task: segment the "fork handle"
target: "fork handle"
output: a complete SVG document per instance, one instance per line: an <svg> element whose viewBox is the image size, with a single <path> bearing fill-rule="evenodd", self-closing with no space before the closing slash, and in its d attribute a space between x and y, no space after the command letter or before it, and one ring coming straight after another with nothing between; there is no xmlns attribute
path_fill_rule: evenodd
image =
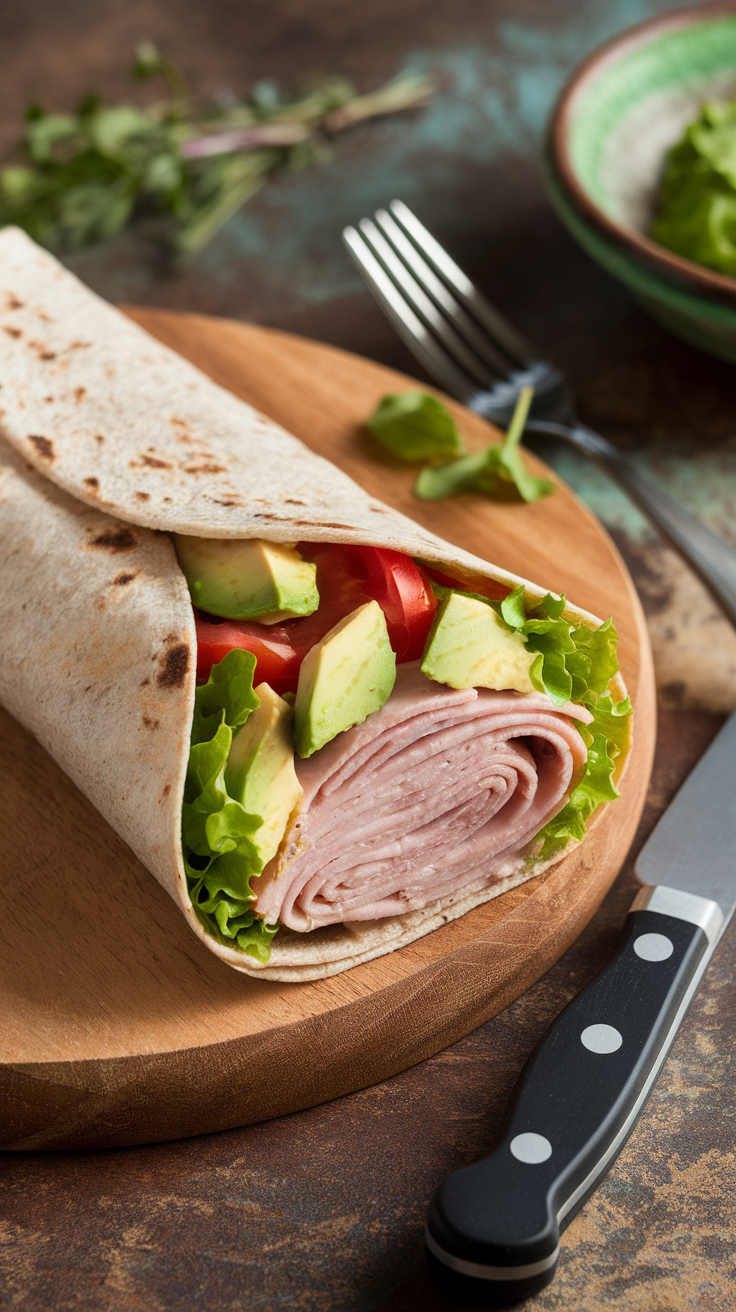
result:
<svg viewBox="0 0 736 1312"><path fill-rule="evenodd" d="M608 473L613 477L684 558L708 588L732 623L736 626L736 550L698 521L645 476L609 442L583 425L532 420L527 425L528 431L560 437L587 453Z"/></svg>

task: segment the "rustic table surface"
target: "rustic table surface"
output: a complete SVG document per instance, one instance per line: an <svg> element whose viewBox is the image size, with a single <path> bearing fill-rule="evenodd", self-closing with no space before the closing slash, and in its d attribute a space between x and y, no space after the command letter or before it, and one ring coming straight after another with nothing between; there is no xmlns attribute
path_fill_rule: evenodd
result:
<svg viewBox="0 0 736 1312"><path fill-rule="evenodd" d="M719 532L732 537L736 499L736 428L733 369L678 343L647 318L565 235L545 198L538 159L543 126L558 87L581 56L619 28L672 6L668 0L375 0L166 0L5 0L0 17L0 133L9 142L28 100L67 109L89 85L114 96L125 92L128 55L139 38L149 36L181 63L198 93L245 88L261 77L294 81L312 70L342 71L368 90L404 67L435 70L441 88L426 113L361 129L341 141L331 166L282 178L234 219L192 268L174 280L139 236L74 255L70 266L109 299L227 315L297 331L418 373L340 250L340 228L398 193L428 222L474 278L569 373L583 416ZM593 922L562 960L508 1010L435 1058L374 1088L288 1118L211 1137L120 1151L7 1155L0 1160L1 1308L86 1310L303 1309L307 1312L440 1312L453 1306L437 1292L423 1264L422 1226L428 1198L443 1175L489 1150L517 1073L550 1020L606 960L619 932L634 887L630 862ZM734 1209L734 931L722 945L631 1141L606 1180L565 1233L557 1280L528 1307L586 1312L736 1308ZM736 638L698 583L603 477L565 451L545 453L608 525L631 567L650 621L660 696L659 744L652 789L632 855L736 701Z"/></svg>

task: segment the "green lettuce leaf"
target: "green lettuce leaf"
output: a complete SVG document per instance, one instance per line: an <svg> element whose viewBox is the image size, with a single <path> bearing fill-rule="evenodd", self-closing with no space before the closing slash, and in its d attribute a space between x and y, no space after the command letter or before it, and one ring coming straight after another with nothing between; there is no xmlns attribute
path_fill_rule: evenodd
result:
<svg viewBox="0 0 736 1312"><path fill-rule="evenodd" d="M616 756L628 746L631 729L631 716L633 710L629 696L615 704L609 691L590 700L589 708L594 716L592 723L581 727L580 731L587 744L599 733L605 738L609 747L609 753Z"/></svg>
<svg viewBox="0 0 736 1312"><path fill-rule="evenodd" d="M227 795L225 771L234 732L260 703L252 685L256 662L253 654L233 648L212 670L209 680L197 688L182 815L182 845L190 897L200 920L215 938L238 948L264 963L270 958L270 943L279 925L268 925L254 913L250 879L262 872L263 865L252 837L262 823L262 817L247 813L242 805Z"/></svg>
<svg viewBox="0 0 736 1312"><path fill-rule="evenodd" d="M367 422L367 426L376 438L389 452L409 462L450 458L462 454L463 447L455 421L444 405L432 395L416 391L385 395Z"/></svg>
<svg viewBox="0 0 736 1312"><path fill-rule="evenodd" d="M578 626L575 633L575 646L579 656L588 662L588 668L584 675L588 688L600 694L605 691L619 667L617 655L618 636L610 618L594 631L583 625Z"/></svg>
<svg viewBox="0 0 736 1312"><path fill-rule="evenodd" d="M603 734L596 734L588 747L588 761L585 774L565 806L539 833L535 841L542 843L531 859L535 861L545 860L560 853L571 839L580 840L584 837L586 824L593 812L600 803L616 799L619 795L613 783L612 776L615 764L615 756Z"/></svg>
<svg viewBox="0 0 736 1312"><path fill-rule="evenodd" d="M249 652L233 649L213 668L207 683L198 686L195 693L195 706L192 733L192 744L209 741L222 720L232 728L240 727L259 704L259 699L253 689L253 676L256 664L255 657Z"/></svg>
<svg viewBox="0 0 736 1312"><path fill-rule="evenodd" d="M483 451L466 456L447 465L423 470L415 483L414 492L419 499L426 500L442 499L465 491L477 491L497 500L521 499L526 502L534 502L554 491L554 485L550 480L534 476L525 469L519 444L523 433L533 393L533 388L527 387L521 389L511 422L503 442L491 444Z"/></svg>
<svg viewBox="0 0 736 1312"><path fill-rule="evenodd" d="M588 749L586 771L565 807L540 831L535 840L539 846L531 861L545 860L561 852L571 839L580 840L584 836L586 823L597 806L604 801L613 800L619 796L613 781L616 758L628 745L630 740L632 708L629 697L615 703L609 690L600 695L590 690L583 699L593 714L593 721L588 725L577 724L577 728Z"/></svg>
<svg viewBox="0 0 736 1312"><path fill-rule="evenodd" d="M582 839L588 819L601 802L615 799L618 795L612 780L616 757L628 746L632 709L629 697L615 703L608 685L618 671L617 634L611 618L594 630L582 623L564 619L565 597L556 598L550 592L527 613L523 588L521 584L500 603L495 603L501 616L509 626L525 636L530 649L541 653L541 666L536 663L530 669L531 682L560 706L570 700L584 704L594 717L589 726L578 723L577 728L588 749L586 772L565 807L536 835L539 846L531 860L545 860L561 851L571 839Z"/></svg>

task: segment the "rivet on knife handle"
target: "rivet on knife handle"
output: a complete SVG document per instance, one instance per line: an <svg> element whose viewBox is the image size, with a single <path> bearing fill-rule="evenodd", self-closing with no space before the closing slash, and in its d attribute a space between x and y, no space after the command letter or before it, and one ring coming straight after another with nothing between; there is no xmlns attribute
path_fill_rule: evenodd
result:
<svg viewBox="0 0 736 1312"><path fill-rule="evenodd" d="M559 1251L559 1233L582 1206L623 1147L635 1123L710 956L723 917L714 902L673 892L674 915L651 909L632 909L627 919L624 940L616 956L562 1012L542 1040L523 1073L512 1103L503 1141L491 1156L448 1177L433 1195L425 1231L429 1258L435 1272L460 1293L487 1290L490 1302L505 1292L519 1299L535 1292L552 1279ZM655 902L667 889L643 890L634 906Z"/></svg>

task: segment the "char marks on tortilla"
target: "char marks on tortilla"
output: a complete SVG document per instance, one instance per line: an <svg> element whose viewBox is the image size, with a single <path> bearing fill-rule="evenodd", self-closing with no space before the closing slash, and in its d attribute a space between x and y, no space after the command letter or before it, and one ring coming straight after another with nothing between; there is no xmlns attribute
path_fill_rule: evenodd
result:
<svg viewBox="0 0 736 1312"><path fill-rule="evenodd" d="M226 538L266 536L274 541L313 540L356 542L388 547L507 582L510 589L522 581L449 544L366 493L354 481L285 430L218 385L88 289L16 227L0 230L0 266L5 294L0 309L0 332L0 366L4 380L0 432L34 467L73 496L126 521L158 530ZM529 594L541 596L543 591L530 584Z"/></svg>
<svg viewBox="0 0 736 1312"><path fill-rule="evenodd" d="M166 530L223 538L265 536L273 541L361 541L434 561L454 577L480 575L512 588L522 581L531 599L544 590L450 545L368 495L343 473L169 350L91 292L18 229L0 231L0 365L4 382L0 403L0 592L0 700L42 743L177 902L205 946L236 969L268 978L294 980L326 976L399 947L534 874L520 857L483 887L459 887L418 908L375 921L328 924L307 934L280 930L268 967L208 934L191 907L181 852L181 811L194 701L196 635L189 593ZM595 625L599 622L569 605L567 613ZM523 750L517 760L530 767Z"/></svg>

